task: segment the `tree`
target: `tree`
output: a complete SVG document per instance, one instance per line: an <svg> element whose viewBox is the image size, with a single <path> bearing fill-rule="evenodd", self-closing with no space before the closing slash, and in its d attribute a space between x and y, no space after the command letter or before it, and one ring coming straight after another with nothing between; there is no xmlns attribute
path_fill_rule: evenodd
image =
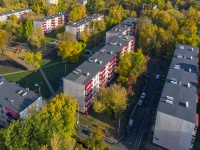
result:
<svg viewBox="0 0 200 150"><path fill-rule="evenodd" d="M58 33L62 33L65 32L65 26L61 25L59 25L57 26L55 32L57 36ZM71 32L70 31L70 33L71 33Z"/></svg>
<svg viewBox="0 0 200 150"><path fill-rule="evenodd" d="M98 96L94 101L97 101L93 103L93 107L96 112L99 113L105 113L110 116L114 116L114 118L118 118L121 114L126 108L127 106L127 102L128 98L127 97L127 93L124 87L123 87L120 85L114 84L110 86L105 88L104 87L100 89ZM102 111L99 110L102 109ZM99 109L96 109L97 108Z"/></svg>
<svg viewBox="0 0 200 150"><path fill-rule="evenodd" d="M12 14L10 17L10 19L13 23L17 23L18 21L18 19L16 15Z"/></svg>
<svg viewBox="0 0 200 150"><path fill-rule="evenodd" d="M24 27L24 33L26 38L30 36L33 32L33 28L34 30L33 25L31 20L27 20Z"/></svg>
<svg viewBox="0 0 200 150"><path fill-rule="evenodd" d="M121 22L124 18L126 18L127 15L125 11L122 7L123 6L117 5L116 6L112 6L110 9L108 16L110 18L114 19L114 23L116 24Z"/></svg>
<svg viewBox="0 0 200 150"><path fill-rule="evenodd" d="M3 53L1 53L3 56L4 52L4 46L7 44L8 40L8 33L4 30L0 29L0 51Z"/></svg>
<svg viewBox="0 0 200 150"><path fill-rule="evenodd" d="M30 64L34 67L32 68L38 69L40 67L42 60L42 53L40 52L32 53L34 52L26 52L24 55L24 61L28 64Z"/></svg>
<svg viewBox="0 0 200 150"><path fill-rule="evenodd" d="M19 24L18 33L18 40L20 41L24 41L25 40L24 27L23 23L22 22Z"/></svg>
<svg viewBox="0 0 200 150"><path fill-rule="evenodd" d="M138 52L132 52L134 51L126 52L120 55L120 60L118 66L117 71L119 74L118 82L122 84L123 85L127 85L128 81L130 80L131 76L136 76L133 78L136 78L146 70L146 63L147 61L145 57L142 53L142 50L140 49L138 49Z"/></svg>
<svg viewBox="0 0 200 150"><path fill-rule="evenodd" d="M109 148L106 144L103 139L103 135L102 131L100 127L97 127L96 129L91 135L88 142L88 150L109 150Z"/></svg>
<svg viewBox="0 0 200 150"><path fill-rule="evenodd" d="M58 39L62 41L65 40L66 41L77 42L77 41L74 35L70 32L64 31L66 32L60 33L59 33L56 35Z"/></svg>
<svg viewBox="0 0 200 150"><path fill-rule="evenodd" d="M51 149L67 149L72 150L75 145L74 135L76 134L75 126L76 122L76 117L77 103L76 99L69 96L61 93L61 94L57 95L51 99L48 105L42 107L37 114L31 115L25 119L20 119L12 122L9 127L0 131L0 149L4 150L5 149L38 149L42 150Z"/></svg>
<svg viewBox="0 0 200 150"><path fill-rule="evenodd" d="M63 62L73 62L73 63L78 61L79 59L79 57L81 53L86 46L85 43L79 42L74 42L67 40L69 41L63 40L65 41L61 41L61 42L58 46L58 55L61 56Z"/></svg>
<svg viewBox="0 0 200 150"><path fill-rule="evenodd" d="M42 43L44 43L45 38L44 35L44 34L41 28L37 28L33 30L32 34L28 37L28 41L31 46L35 49L39 49L41 47Z"/></svg>
<svg viewBox="0 0 200 150"><path fill-rule="evenodd" d="M85 6L82 6L84 5L77 3L75 3L70 6L70 11L69 15L70 21L74 22L75 21L82 19L86 14L86 10Z"/></svg>
<svg viewBox="0 0 200 150"><path fill-rule="evenodd" d="M88 29L86 29L80 33L80 40L86 43L90 41L92 35L90 30Z"/></svg>

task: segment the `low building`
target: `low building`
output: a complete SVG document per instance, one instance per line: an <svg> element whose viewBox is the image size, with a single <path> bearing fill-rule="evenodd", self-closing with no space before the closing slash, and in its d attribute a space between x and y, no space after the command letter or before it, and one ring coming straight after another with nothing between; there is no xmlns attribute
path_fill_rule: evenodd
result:
<svg viewBox="0 0 200 150"><path fill-rule="evenodd" d="M57 5L58 4L58 0L46 0L46 3L51 4L53 4Z"/></svg>
<svg viewBox="0 0 200 150"><path fill-rule="evenodd" d="M136 24L137 22L137 18L128 18L126 19L119 24L114 27L110 30L106 32L106 43L108 43L114 38L118 35L122 34L123 35L135 35Z"/></svg>
<svg viewBox="0 0 200 150"><path fill-rule="evenodd" d="M15 15L19 20L21 18L23 14L33 11L31 9L27 8L23 8L21 9L8 11L3 13L0 13L0 21L3 22L11 18L9 17L12 15Z"/></svg>
<svg viewBox="0 0 200 150"><path fill-rule="evenodd" d="M42 107L42 97L33 92L21 87L14 83L12 83L1 78L0 79L0 121L0 125L7 127L11 122L20 118L26 118L27 116L36 112Z"/></svg>
<svg viewBox="0 0 200 150"><path fill-rule="evenodd" d="M63 12L49 16L35 20L33 22L34 28L41 28L43 30L44 34L49 33L55 30L57 26L66 24L68 22L69 12L70 11L67 11Z"/></svg>
<svg viewBox="0 0 200 150"><path fill-rule="evenodd" d="M171 63L162 93L160 99L158 106L155 126L153 139L153 143L160 146L170 150L192 150L198 124L198 115L196 115L196 109L198 98L197 88L198 80L198 53L199 51L198 47L191 46L187 45L180 44L176 46L176 48Z"/></svg>
<svg viewBox="0 0 200 150"><path fill-rule="evenodd" d="M102 20L104 19L104 15L100 14L94 14L90 16L89 16L77 21L72 23L65 26L65 31L70 32L75 36L75 38L79 40L80 38L80 33L84 31L85 29L89 29L89 22L97 20L98 21Z"/></svg>
<svg viewBox="0 0 200 150"><path fill-rule="evenodd" d="M124 52L125 51L129 51L134 49L135 40L134 36L124 35L120 35L116 37L111 41L111 42L103 47L100 51L96 52L93 56L89 58L89 60L84 62L73 71L64 78L64 93L69 94L73 97L78 99L79 109L79 111L83 113L88 114L88 111L92 103L92 99L97 96L100 87L104 86L110 82L113 78L115 76L115 72L117 64L119 54Z"/></svg>

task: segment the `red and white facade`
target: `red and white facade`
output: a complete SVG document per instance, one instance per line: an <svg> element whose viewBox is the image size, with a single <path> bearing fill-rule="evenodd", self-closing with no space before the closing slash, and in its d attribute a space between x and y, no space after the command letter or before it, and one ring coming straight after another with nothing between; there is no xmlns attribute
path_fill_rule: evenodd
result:
<svg viewBox="0 0 200 150"><path fill-rule="evenodd" d="M55 30L57 26L62 25L63 25L68 22L68 18L69 12L63 12L61 13L60 13L53 15L43 18L33 21L34 28L38 28L38 27L42 29L44 33L44 34L49 33Z"/></svg>
<svg viewBox="0 0 200 150"><path fill-rule="evenodd" d="M116 37L116 36L121 34L122 35L135 35L135 31L136 27L137 18L128 18L122 22L114 27L110 30L106 32L106 43L110 43L108 42L112 41L112 39Z"/></svg>
<svg viewBox="0 0 200 150"><path fill-rule="evenodd" d="M23 14L33 11L32 10L27 8L23 8L18 10L13 10L6 12L0 14L0 21L3 22L7 20L9 20L11 15L15 15L19 20L21 18Z"/></svg>
<svg viewBox="0 0 200 150"><path fill-rule="evenodd" d="M64 93L71 95L73 97L78 99L79 109L79 111L85 114L88 114L88 111L92 103L92 99L97 96L98 92L101 87L105 86L112 80L115 75L115 71L117 66L118 58L119 54L120 54L126 51L130 51L134 49L134 46L135 40L134 36L118 36L111 42L103 47L100 51L95 53L89 60L83 63L67 76L64 79Z"/></svg>
<svg viewBox="0 0 200 150"><path fill-rule="evenodd" d="M58 0L46 0L46 3L53 4L57 5L58 4Z"/></svg>
<svg viewBox="0 0 200 150"><path fill-rule="evenodd" d="M89 29L89 22L94 21L99 21L104 19L104 15L100 14L93 14L93 15L86 17L71 24L65 26L65 31L70 32L75 36L75 38L79 40L80 38L80 33L86 29Z"/></svg>

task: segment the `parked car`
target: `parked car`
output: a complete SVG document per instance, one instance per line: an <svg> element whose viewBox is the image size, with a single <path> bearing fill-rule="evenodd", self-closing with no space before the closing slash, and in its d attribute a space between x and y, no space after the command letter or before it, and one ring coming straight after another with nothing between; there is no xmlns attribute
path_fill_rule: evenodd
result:
<svg viewBox="0 0 200 150"><path fill-rule="evenodd" d="M90 136L91 133L90 130L86 129L82 129L82 132L85 134Z"/></svg>
<svg viewBox="0 0 200 150"><path fill-rule="evenodd" d="M140 98L143 99L145 98L146 94L147 93L142 92L144 93L142 93Z"/></svg>
<svg viewBox="0 0 200 150"><path fill-rule="evenodd" d="M58 85L63 86L63 81L64 77L60 78L56 83Z"/></svg>
<svg viewBox="0 0 200 150"><path fill-rule="evenodd" d="M86 50L85 53L87 57L91 57L93 54L93 52L89 50Z"/></svg>
<svg viewBox="0 0 200 150"><path fill-rule="evenodd" d="M139 99L138 103L136 104L140 106L141 104L142 106L143 100L141 99Z"/></svg>
<svg viewBox="0 0 200 150"><path fill-rule="evenodd" d="M133 127L133 119L129 119L129 122L127 128L126 126L125 136L130 136L132 125Z"/></svg>

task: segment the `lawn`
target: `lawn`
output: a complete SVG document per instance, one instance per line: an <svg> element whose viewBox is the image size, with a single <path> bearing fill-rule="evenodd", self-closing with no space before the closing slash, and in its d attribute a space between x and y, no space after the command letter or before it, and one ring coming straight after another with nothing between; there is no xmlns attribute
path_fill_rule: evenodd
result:
<svg viewBox="0 0 200 150"><path fill-rule="evenodd" d="M65 73L65 64L61 63L47 67L43 68L43 70L51 85L56 92L59 88L58 84L57 86L56 83L60 78L68 74L77 67L80 63L81 62L74 64L66 64L66 74Z"/></svg>
<svg viewBox="0 0 200 150"><path fill-rule="evenodd" d="M155 116L156 114L154 110L152 110L149 116L147 123L150 125L152 125L155 119Z"/></svg>
<svg viewBox="0 0 200 150"><path fill-rule="evenodd" d="M18 73L10 75L3 76L6 78L4 79L6 79L13 82L17 82L19 83L24 87L28 87L30 90L35 91L38 93L39 91L38 92L38 87L35 87L34 84L36 83L41 84L41 93L44 99L46 99L50 97L51 95L51 93L42 76L40 72L38 70L37 72L31 71L25 71L27 72Z"/></svg>
<svg viewBox="0 0 200 150"><path fill-rule="evenodd" d="M54 40L55 38L56 40L56 35L55 31L52 32L45 35L45 42L48 43Z"/></svg>
<svg viewBox="0 0 200 150"><path fill-rule="evenodd" d="M148 137L149 133L148 131L144 131L140 144L138 150L147 150L145 147Z"/></svg>

